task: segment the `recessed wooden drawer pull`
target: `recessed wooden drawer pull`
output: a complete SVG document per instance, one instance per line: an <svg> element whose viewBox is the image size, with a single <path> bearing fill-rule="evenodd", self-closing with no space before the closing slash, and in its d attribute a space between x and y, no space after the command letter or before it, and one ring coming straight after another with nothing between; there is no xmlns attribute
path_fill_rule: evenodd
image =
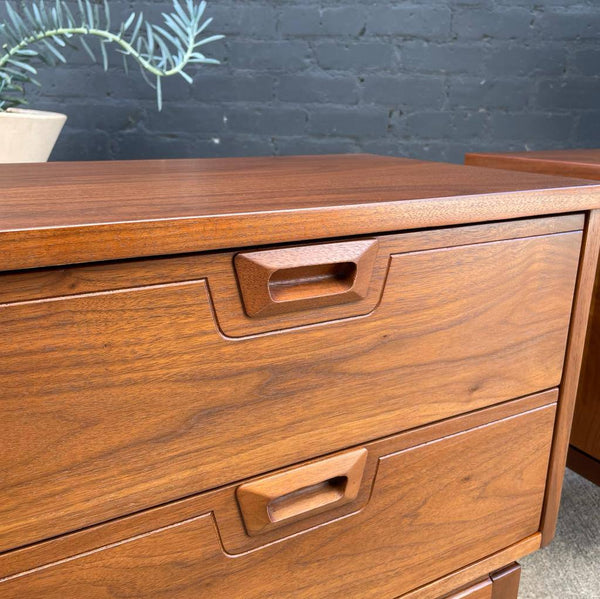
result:
<svg viewBox="0 0 600 599"><path fill-rule="evenodd" d="M368 451L362 448L253 482L240 486L237 490L237 497L247 531L251 536L348 503L356 499L360 489Z"/></svg>
<svg viewBox="0 0 600 599"><path fill-rule="evenodd" d="M235 267L239 281L246 313L252 317L264 316L355 301L366 298L368 292L378 245L377 240L366 240L270 250L238 254L235 258Z"/></svg>

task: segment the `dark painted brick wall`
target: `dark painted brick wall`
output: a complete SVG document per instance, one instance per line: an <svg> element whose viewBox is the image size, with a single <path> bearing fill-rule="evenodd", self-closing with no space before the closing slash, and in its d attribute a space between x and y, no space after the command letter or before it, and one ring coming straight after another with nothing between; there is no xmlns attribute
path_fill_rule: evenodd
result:
<svg viewBox="0 0 600 599"><path fill-rule="evenodd" d="M44 89L31 95L32 107L66 112L70 119L52 158L59 160L348 152L363 151L460 162L465 151L541 149L555 147L600 146L600 0L414 0L410 1L302 0L212 0L207 11L215 20L211 31L225 33L228 39L207 47L207 53L223 60L222 66L199 68L193 88L181 80L166 82L164 112L156 112L153 93L136 73L128 78L116 66L106 75L99 66L90 66L86 53L78 52L67 67L41 71ZM154 16L169 6L165 2L110 2L114 13L125 14L134 7Z"/></svg>

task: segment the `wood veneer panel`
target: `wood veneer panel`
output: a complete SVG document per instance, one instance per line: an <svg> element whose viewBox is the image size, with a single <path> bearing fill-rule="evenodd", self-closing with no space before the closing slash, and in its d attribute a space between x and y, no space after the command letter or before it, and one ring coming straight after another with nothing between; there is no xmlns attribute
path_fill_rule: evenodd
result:
<svg viewBox="0 0 600 599"><path fill-rule="evenodd" d="M287 526L285 530L265 533L258 539L249 537L244 528L237 505L236 496L237 485L227 485L225 493L218 490L200 494L124 517L120 519L91 527L53 539L8 552L0 555L0 579L68 558L73 555L84 553L140 535L154 529L167 527L207 511L213 511L219 527L221 541L227 553L234 554L243 553L362 509L368 503L379 456L423 444L555 403L558 397L558 390L554 389L479 410L378 440L369 444L363 484L356 501L351 505ZM468 567L439 583L447 592L475 579L483 572L488 572L525 555L533 549L531 540L524 544L526 551L517 555L507 548L491 559L491 566L472 565L477 570L471 576ZM318 463L323 458L318 458L307 463Z"/></svg>
<svg viewBox="0 0 600 599"><path fill-rule="evenodd" d="M550 467L548 477L548 488L545 500L541 529L544 547L551 541L555 533L570 434L585 345L590 310L593 294L597 264L600 254L600 211L591 211L587 223L577 284L561 389L561 393Z"/></svg>
<svg viewBox="0 0 600 599"><path fill-rule="evenodd" d="M584 225L584 214L574 214L565 216L540 218L378 236L379 247L366 299L346 305L341 304L259 319L249 318L245 313L233 265L236 252L210 253L180 257L130 261L44 269L0 274L0 304L26 300L40 299L201 279L206 278L220 331L228 336L235 337L369 314L380 301L391 255L432 249L581 230Z"/></svg>
<svg viewBox="0 0 600 599"><path fill-rule="evenodd" d="M300 592L312 597L394 597L488 556L536 533L544 490L555 410L552 405L381 457L370 501L362 511L235 557L224 554L213 519L208 513L6 580L0 584L0 599L11 599L26 596L32 599L134 597L179 599L205 597L295 597Z"/></svg>
<svg viewBox="0 0 600 599"><path fill-rule="evenodd" d="M378 156L328 156L200 160L81 163L0 166L0 270L6 270L221 249L460 224L570 212L600 207L600 188L580 179L568 181L540 175L524 174L517 176L492 169L488 170Z"/></svg>
<svg viewBox="0 0 600 599"><path fill-rule="evenodd" d="M577 394L571 437L570 442L576 449L600 462L600 269L598 267L592 299L587 332L586 344Z"/></svg>
<svg viewBox="0 0 600 599"><path fill-rule="evenodd" d="M493 570L504 566L512 561L520 559L540 548L541 544L541 533L536 533L526 539L475 563L467 566L455 572L406 594L396 599L438 599L440 595L460 585L464 584Z"/></svg>
<svg viewBox="0 0 600 599"><path fill-rule="evenodd" d="M487 579L462 590L447 596L443 599L492 599L492 582L488 577Z"/></svg>
<svg viewBox="0 0 600 599"><path fill-rule="evenodd" d="M596 180L600 179L600 149L573 149L571 150L558 150L506 153L470 153L465 155L465 165L547 174Z"/></svg>
<svg viewBox="0 0 600 599"><path fill-rule="evenodd" d="M581 474L596 482L600 476L600 370L599 366L600 360L600 265L596 275L596 284L592 300L586 344L579 383L579 389L572 423L571 436L570 465ZM544 173L556 175L577 176L596 180L600 179L600 149L558 150L501 154L467 154L465 158L466 164L521 171Z"/></svg>
<svg viewBox="0 0 600 599"><path fill-rule="evenodd" d="M502 569L491 574L490 577L493 583L492 599L517 599L520 581L521 572L521 568L518 563L514 563Z"/></svg>
<svg viewBox="0 0 600 599"><path fill-rule="evenodd" d="M217 330L204 281L200 281L12 304L0 308L0 317L7 342L3 345L2 432L3 501L0 505L0 547L5 549L32 542L355 444L558 385L561 375L581 236L578 232L393 256L381 304L367 317L236 340L227 339ZM340 395L340 377L344 377L344 393Z"/></svg>

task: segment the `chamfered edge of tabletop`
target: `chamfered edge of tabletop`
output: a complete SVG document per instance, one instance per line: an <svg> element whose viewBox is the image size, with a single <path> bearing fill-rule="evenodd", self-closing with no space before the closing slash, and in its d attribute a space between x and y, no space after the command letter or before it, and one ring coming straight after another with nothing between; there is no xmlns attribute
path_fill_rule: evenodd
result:
<svg viewBox="0 0 600 599"><path fill-rule="evenodd" d="M105 261L154 257L295 242L305 242L351 236L375 234L578 212L600 209L600 186L587 181L584 185L543 189L345 205L188 217L141 220L0 231L0 271L18 270Z"/></svg>

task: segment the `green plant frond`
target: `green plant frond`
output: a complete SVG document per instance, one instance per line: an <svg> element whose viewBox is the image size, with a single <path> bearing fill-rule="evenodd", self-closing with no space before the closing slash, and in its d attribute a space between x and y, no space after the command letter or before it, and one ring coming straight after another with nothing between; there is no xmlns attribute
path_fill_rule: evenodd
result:
<svg viewBox="0 0 600 599"><path fill-rule="evenodd" d="M223 35L201 36L213 19L202 19L207 5L205 1L173 0L172 12L162 14L163 26L147 22L141 13L134 12L113 31L108 0L93 3L89 0L77 0L77 8L73 11L64 0L38 0L22 4L19 10L10 2L6 2L7 19L0 26L0 111L25 103L24 84L40 84L32 77L38 72L32 63L39 62L54 65L68 61L62 50L66 47L76 47L70 39L78 37L82 47L94 62L98 62L95 54L85 38L90 37L98 38L102 64L105 70L109 67L107 46L113 44L123 56L124 69L128 72L128 59L137 63L146 81L156 90L158 108L162 107L162 78L179 75L192 84L192 77L184 71L190 64L218 64L218 60L207 58L195 49L201 46L222 39Z"/></svg>

